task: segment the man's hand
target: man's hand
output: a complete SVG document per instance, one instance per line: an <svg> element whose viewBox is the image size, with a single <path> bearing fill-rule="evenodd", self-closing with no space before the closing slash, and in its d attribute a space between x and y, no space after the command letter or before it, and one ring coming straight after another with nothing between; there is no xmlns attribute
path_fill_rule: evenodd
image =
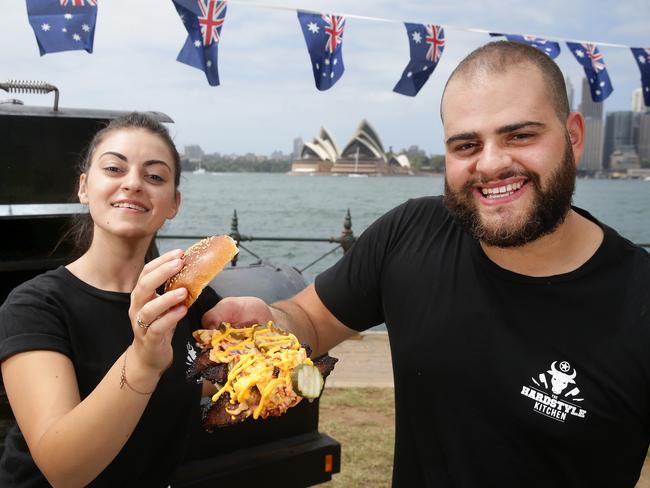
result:
<svg viewBox="0 0 650 488"><path fill-rule="evenodd" d="M218 304L203 315L202 324L203 328L217 328L221 322L227 322L233 324L249 322L264 324L274 319L271 308L261 299L254 297L228 297L221 300Z"/></svg>

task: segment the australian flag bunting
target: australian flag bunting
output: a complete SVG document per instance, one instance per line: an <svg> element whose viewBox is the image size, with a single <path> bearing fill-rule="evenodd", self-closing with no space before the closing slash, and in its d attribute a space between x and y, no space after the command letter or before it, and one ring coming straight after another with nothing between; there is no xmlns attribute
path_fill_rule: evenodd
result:
<svg viewBox="0 0 650 488"><path fill-rule="evenodd" d="M536 37L528 35L518 35L498 33L490 33L490 36L504 36L508 41L521 43L522 44L526 44L536 48L548 55L551 59L555 59L560 53L560 47L559 43L546 40L546 39Z"/></svg>
<svg viewBox="0 0 650 488"><path fill-rule="evenodd" d="M97 12L97 0L27 0L26 3L29 22L34 31L41 56L50 53L75 50L84 50L92 54Z"/></svg>
<svg viewBox="0 0 650 488"><path fill-rule="evenodd" d="M311 61L315 82L317 89L323 91L332 87L341 77L344 71L342 52L342 43L345 24L345 17L341 16L309 13L298 11L297 14L307 46Z"/></svg>
<svg viewBox="0 0 650 488"><path fill-rule="evenodd" d="M567 45L578 62L583 66L585 74L590 86L591 95L594 102L603 102L613 91L613 87L609 78L604 59L598 48L595 44L567 42Z"/></svg>
<svg viewBox="0 0 650 488"><path fill-rule="evenodd" d="M646 107L650 107L650 48L633 48L630 48L639 68L641 75L642 90Z"/></svg>
<svg viewBox="0 0 650 488"><path fill-rule="evenodd" d="M176 9L188 32L188 36L183 47L177 57L177 61L194 67L204 71L209 84L217 87L220 83L218 71L218 48L221 37L221 30L225 21L226 9L226 1L214 0L173 0Z"/></svg>
<svg viewBox="0 0 650 488"><path fill-rule="evenodd" d="M407 34L409 39L410 53L410 60L403 72L401 77L393 90L398 93L409 96L415 96L427 81L437 65L440 59L445 46L445 38L444 29L438 25L430 25L410 23L405 23Z"/></svg>

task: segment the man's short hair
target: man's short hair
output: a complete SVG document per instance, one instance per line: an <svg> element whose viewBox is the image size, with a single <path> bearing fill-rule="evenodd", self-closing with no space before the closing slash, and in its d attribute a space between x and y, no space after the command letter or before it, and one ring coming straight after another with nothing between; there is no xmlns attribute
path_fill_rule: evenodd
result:
<svg viewBox="0 0 650 488"><path fill-rule="evenodd" d="M547 86L550 99L558 118L564 123L567 119L570 111L564 78L563 74L555 62L547 55L535 48L525 44L508 41L495 41L479 47L463 59L450 75L443 92L443 99L448 85L455 77L468 77L479 71L490 73L501 73L506 72L514 67L521 67L527 64L538 68Z"/></svg>

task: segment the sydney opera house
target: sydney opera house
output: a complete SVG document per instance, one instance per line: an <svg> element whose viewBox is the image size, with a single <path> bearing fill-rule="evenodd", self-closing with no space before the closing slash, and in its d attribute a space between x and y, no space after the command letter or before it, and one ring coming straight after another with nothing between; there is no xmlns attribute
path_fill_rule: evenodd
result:
<svg viewBox="0 0 650 488"><path fill-rule="evenodd" d="M319 136L304 144L298 157L292 165L290 174L299 175L312 174L325 175L329 174L344 175L367 176L405 174L411 174L409 161L406 155L391 155L387 154L376 132L366 120L362 120L347 145L341 150L329 131L322 127Z"/></svg>

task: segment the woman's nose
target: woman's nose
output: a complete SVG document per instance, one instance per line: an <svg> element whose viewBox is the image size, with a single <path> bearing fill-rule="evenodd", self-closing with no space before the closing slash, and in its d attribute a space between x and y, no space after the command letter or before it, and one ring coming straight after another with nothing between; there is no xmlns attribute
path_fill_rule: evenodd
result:
<svg viewBox="0 0 650 488"><path fill-rule="evenodd" d="M142 190L142 179L139 172L132 170L127 173L124 178L121 186L123 189L136 192Z"/></svg>

